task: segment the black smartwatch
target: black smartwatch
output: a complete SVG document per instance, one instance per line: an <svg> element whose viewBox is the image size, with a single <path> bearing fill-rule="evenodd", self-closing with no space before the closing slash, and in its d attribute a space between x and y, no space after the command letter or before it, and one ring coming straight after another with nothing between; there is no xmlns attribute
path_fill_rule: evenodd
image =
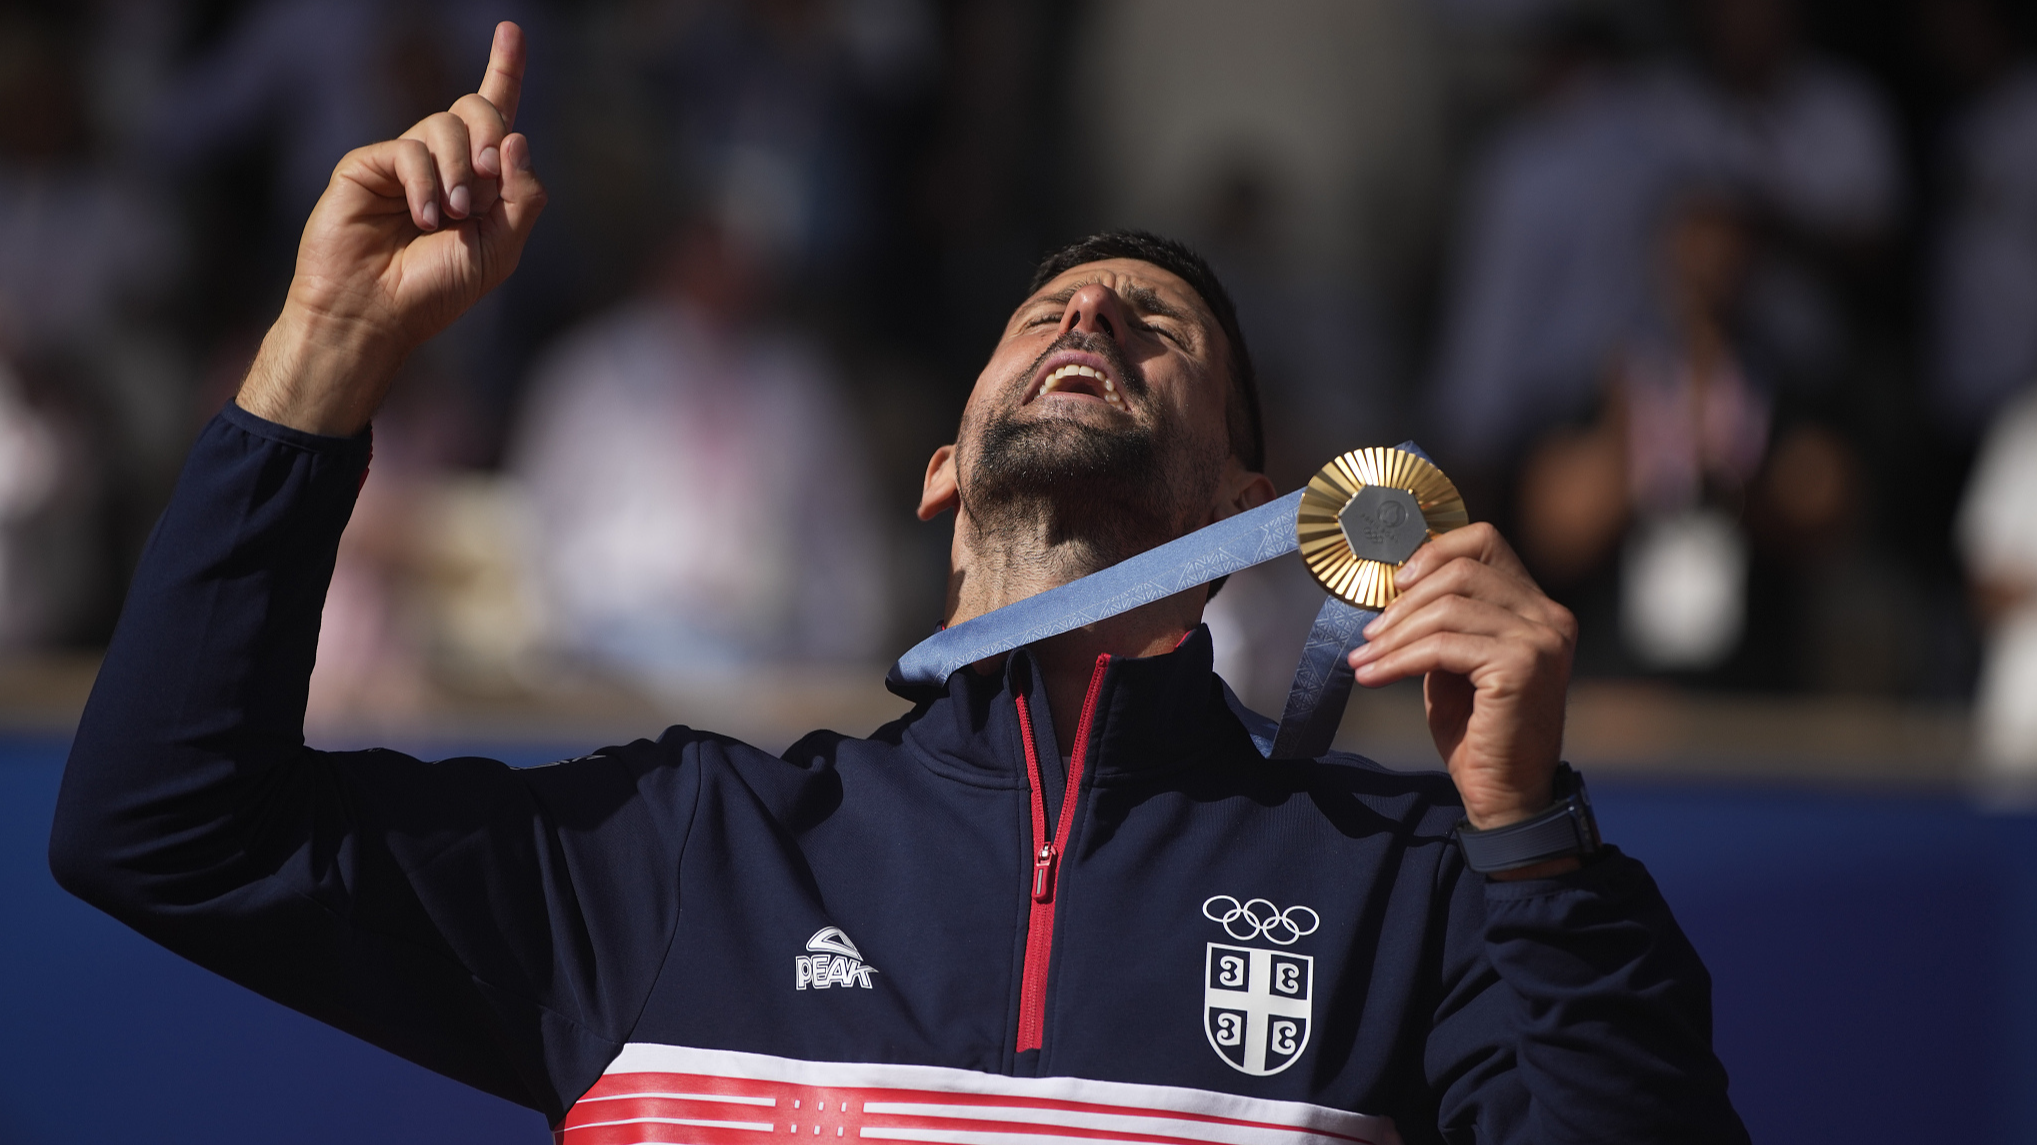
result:
<svg viewBox="0 0 2037 1145"><path fill-rule="evenodd" d="M1582 776L1567 763L1559 763L1553 778L1554 806L1528 819L1489 830L1476 830L1466 821L1461 821L1455 832L1467 866L1476 873L1491 873L1509 871L1564 857L1588 858L1600 849L1601 839Z"/></svg>

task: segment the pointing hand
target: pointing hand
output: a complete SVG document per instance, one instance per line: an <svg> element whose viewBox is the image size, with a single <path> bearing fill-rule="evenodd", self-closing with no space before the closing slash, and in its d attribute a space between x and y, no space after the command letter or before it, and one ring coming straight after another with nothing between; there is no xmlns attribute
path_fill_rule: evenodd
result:
<svg viewBox="0 0 2037 1145"><path fill-rule="evenodd" d="M308 432L349 436L367 425L406 355L451 323L512 272L546 197L532 169L528 140L512 130L526 61L523 32L506 21L496 27L488 68L479 89L392 140L361 147L342 158L303 231L294 277L282 313L268 333L236 401L251 413Z"/></svg>

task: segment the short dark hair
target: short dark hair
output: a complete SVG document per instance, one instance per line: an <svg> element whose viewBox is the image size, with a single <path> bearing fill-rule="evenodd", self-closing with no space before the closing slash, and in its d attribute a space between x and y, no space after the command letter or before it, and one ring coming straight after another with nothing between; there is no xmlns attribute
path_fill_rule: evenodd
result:
<svg viewBox="0 0 2037 1145"><path fill-rule="evenodd" d="M1143 231L1118 229L1094 234L1048 253L1037 265L1028 293L1033 293L1066 271L1087 263L1120 258L1147 262L1178 276L1195 290L1216 319L1226 338L1231 389L1225 409L1230 449L1252 472L1264 472L1266 446L1255 372L1233 301L1206 260L1184 244Z"/></svg>

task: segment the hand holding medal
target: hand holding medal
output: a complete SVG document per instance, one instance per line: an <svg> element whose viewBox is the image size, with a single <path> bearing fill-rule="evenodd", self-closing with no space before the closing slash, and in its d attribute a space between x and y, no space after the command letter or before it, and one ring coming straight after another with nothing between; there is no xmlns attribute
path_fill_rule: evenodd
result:
<svg viewBox="0 0 2037 1145"><path fill-rule="evenodd" d="M1434 500L1435 513L1411 490L1425 517L1425 533L1397 568L1379 558L1395 555L1391 548L1372 547L1370 558L1352 550L1353 573L1338 559L1323 559L1323 569L1355 587L1369 585L1386 610L1363 629L1368 641L1348 657L1357 682L1371 688L1422 676L1427 716L1432 736L1465 801L1467 817L1475 828L1489 829L1524 820L1551 804L1551 782L1561 751L1564 704L1577 627L1571 613L1542 593L1505 539L1489 523L1464 524L1462 501L1452 488ZM1354 489L1346 507L1357 507L1364 490ZM1439 490L1450 484L1430 465ZM1317 551L1338 554L1336 544L1321 544ZM1405 537L1395 530L1389 540L1404 545ZM1375 564L1382 570L1375 575L1362 567Z"/></svg>

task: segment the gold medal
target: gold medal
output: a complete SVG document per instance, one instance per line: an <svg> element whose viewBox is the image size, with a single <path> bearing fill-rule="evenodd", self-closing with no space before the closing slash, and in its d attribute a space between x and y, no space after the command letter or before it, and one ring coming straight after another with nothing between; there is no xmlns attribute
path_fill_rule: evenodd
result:
<svg viewBox="0 0 2037 1145"><path fill-rule="evenodd" d="M1399 595L1393 574L1428 539L1469 523L1464 501L1452 482L1431 462L1399 448L1376 447L1347 452L1326 465L1310 480L1297 510L1296 527L1299 550L1312 575L1330 593L1355 606L1373 610L1383 609Z"/></svg>

